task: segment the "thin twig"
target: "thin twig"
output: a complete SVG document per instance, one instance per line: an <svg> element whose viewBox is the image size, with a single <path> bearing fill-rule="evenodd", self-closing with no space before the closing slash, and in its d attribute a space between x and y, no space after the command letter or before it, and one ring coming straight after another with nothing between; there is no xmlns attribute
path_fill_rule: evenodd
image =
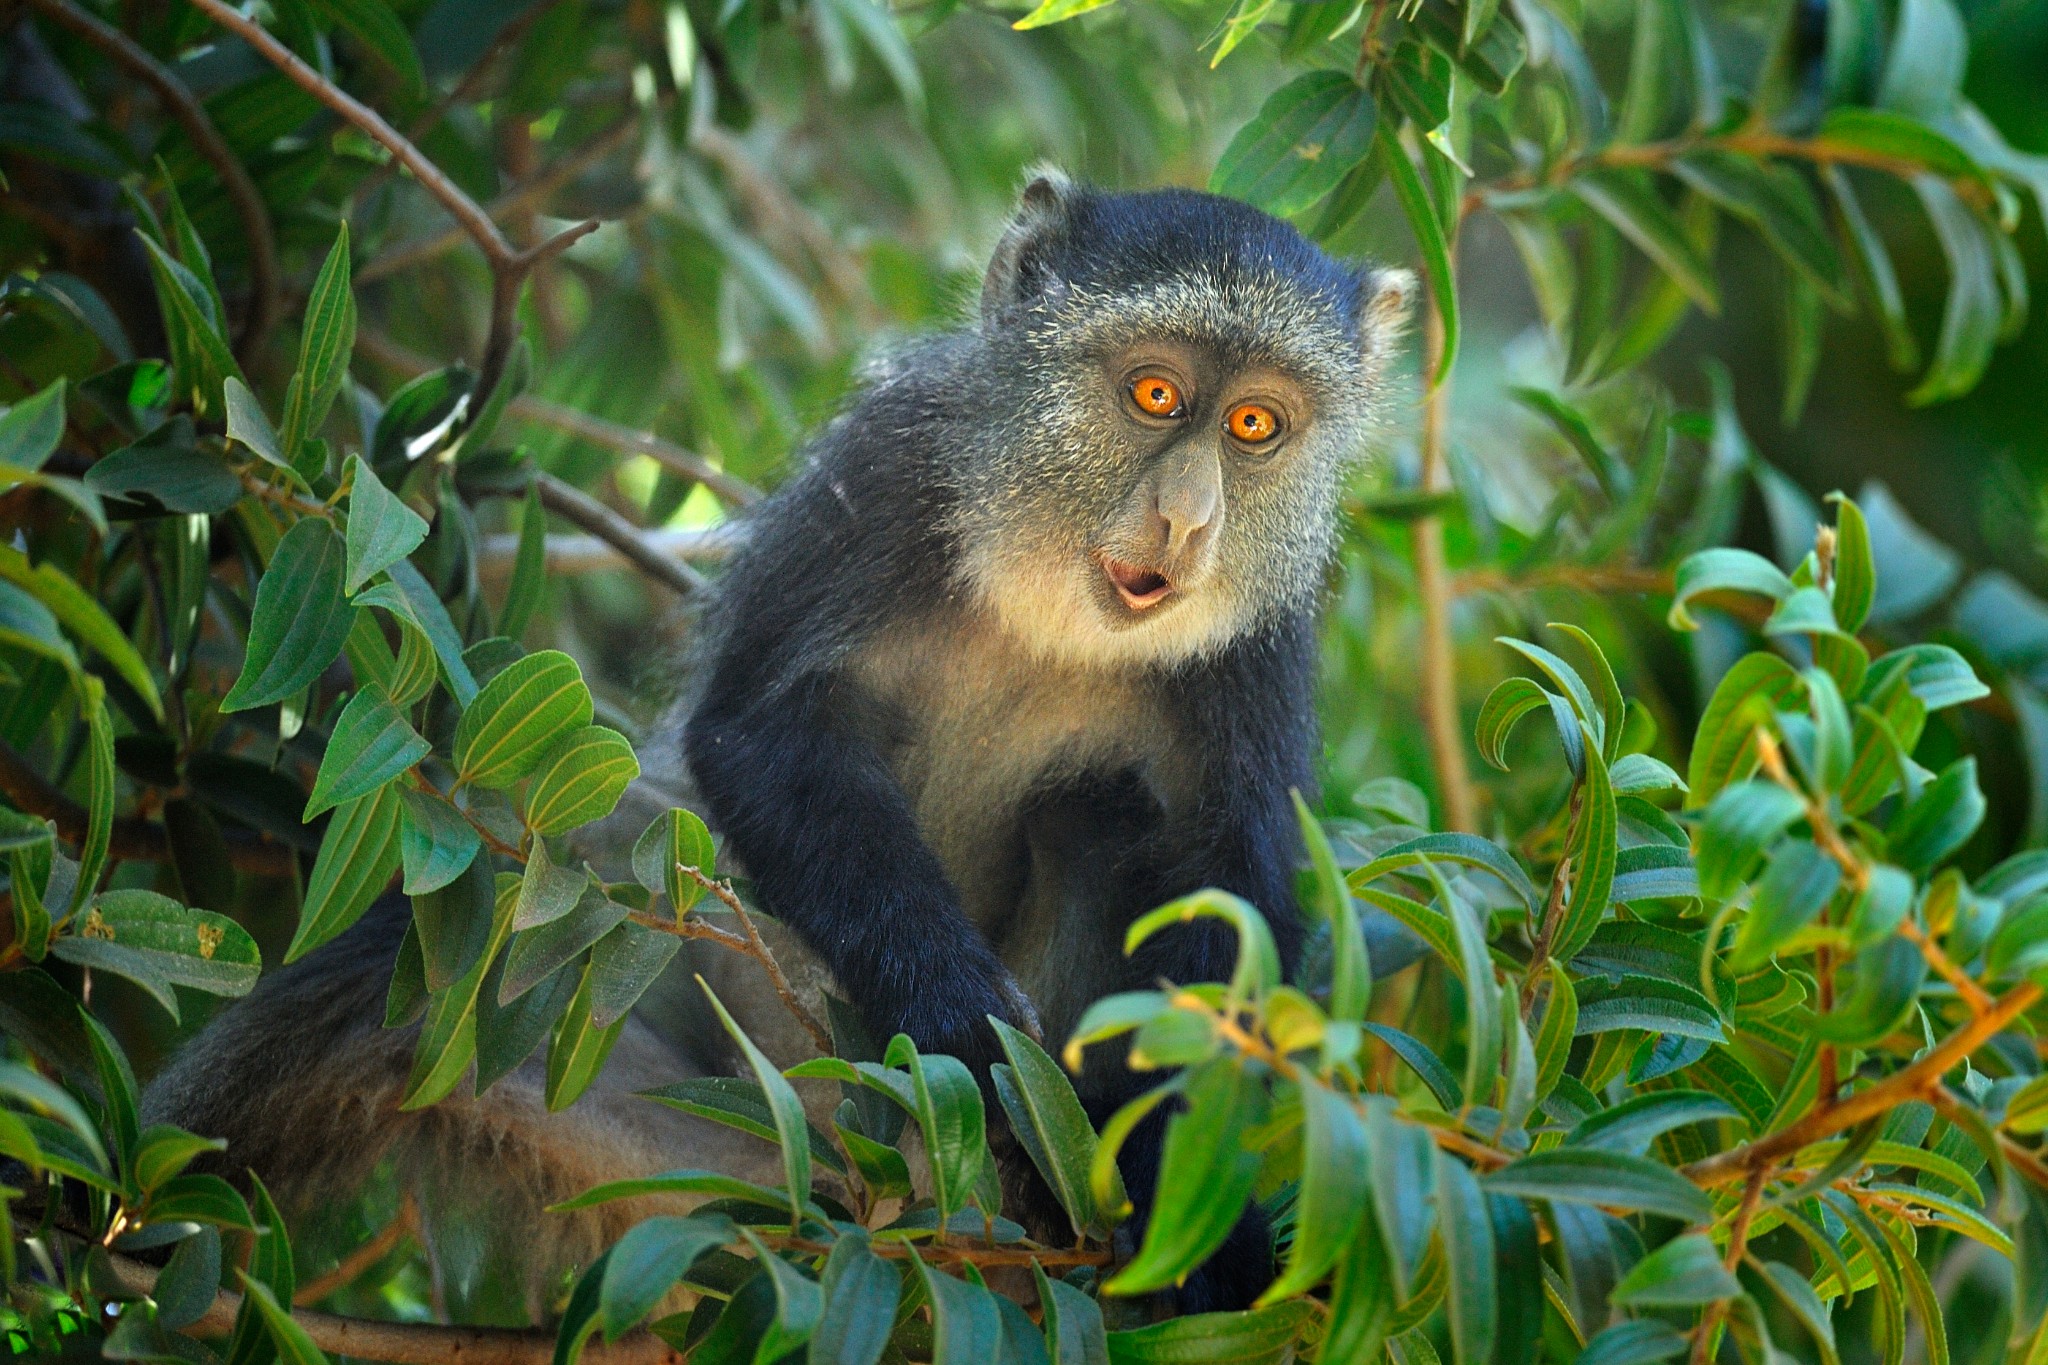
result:
<svg viewBox="0 0 2048 1365"><path fill-rule="evenodd" d="M100 50L153 90L200 154L215 171L241 223L250 253L250 300L237 338L236 353L245 358L259 348L278 312L280 286L275 238L267 204L244 166L220 134L203 107L182 82L130 37L67 0L32 0L39 10Z"/></svg>
<svg viewBox="0 0 2048 1365"><path fill-rule="evenodd" d="M412 1195L408 1191L403 1196L398 1210L391 1220L371 1239L354 1249L329 1271L299 1286L294 1292L293 1302L296 1307L310 1307L352 1284L385 1258L409 1236L418 1241L418 1210Z"/></svg>
<svg viewBox="0 0 2048 1365"><path fill-rule="evenodd" d="M1447 830L1471 832L1476 829L1476 800L1464 753L1457 695L1457 678L1449 618L1451 594L1441 518L1433 515L1417 518L1411 532L1421 616L1421 714ZM1449 379L1447 375L1426 396L1421 437L1422 487L1428 493L1446 485L1445 433ZM1436 375L1445 344L1441 313L1433 301L1426 311L1424 375Z"/></svg>
<svg viewBox="0 0 2048 1365"><path fill-rule="evenodd" d="M1758 1166L1750 1171L1743 1194L1732 1223L1729 1245L1724 1260L1724 1266L1732 1274L1741 1263L1746 1250L1750 1227L1761 1201L1761 1197L1770 1173L1769 1166ZM1727 1310L1727 1300L1718 1300L1709 1305L1696 1328L1690 1359L1693 1365L1709 1365L1713 1341Z"/></svg>
<svg viewBox="0 0 2048 1365"><path fill-rule="evenodd" d="M644 573L685 598L703 594L709 582L693 568L652 548L643 539L640 529L601 502L546 471L537 471L534 476L543 506L608 544Z"/></svg>
<svg viewBox="0 0 2048 1365"><path fill-rule="evenodd" d="M763 494L752 485L721 470L702 457L656 435L523 393L511 401L506 412L515 418L571 434L594 444L630 454L644 454L683 477L701 482L730 506L743 506L758 500ZM438 366L377 333L365 329L358 334L358 349L375 361L413 378Z"/></svg>
<svg viewBox="0 0 2048 1365"><path fill-rule="evenodd" d="M83 842L91 822L87 810L50 783L13 747L0 741L0 793L21 810L54 822L61 836L75 843ZM232 864L242 870L265 876L286 876L295 866L295 853L287 846L228 825L221 830ZM110 850L115 859L164 863L172 857L170 838L162 826L146 820L120 817L113 822Z"/></svg>
<svg viewBox="0 0 2048 1365"><path fill-rule="evenodd" d="M968 1261L978 1267L1013 1266L1026 1267L1035 1263L1047 1267L1108 1265L1114 1258L1112 1250L1054 1250L1019 1247L1005 1248L977 1248L949 1245L924 1248L924 1258L942 1264ZM808 1254L828 1254L832 1248L827 1244L785 1234L757 1231L762 1241L773 1247ZM870 1243L870 1250L885 1259L909 1259L913 1252L904 1242L876 1240Z"/></svg>
<svg viewBox="0 0 2048 1365"><path fill-rule="evenodd" d="M641 534L642 543L663 556L698 563L719 563L729 558L746 539L737 527L723 525L706 529L648 529ZM549 577L618 568L623 560L618 551L607 542L585 535L551 532L545 536L545 566ZM502 532L483 536L478 547L479 572L488 580L509 573L516 562L519 535Z"/></svg>
<svg viewBox="0 0 2048 1365"><path fill-rule="evenodd" d="M485 211L494 219L504 219L538 207L545 199L616 149L640 125L637 115L619 120L573 152L566 155L530 179L514 186L489 204ZM460 245L470 235L461 227L455 227L398 248L365 264L354 276L356 284L366 284L431 260Z"/></svg>
<svg viewBox="0 0 2048 1365"><path fill-rule="evenodd" d="M834 1049L831 1034L803 1005L771 952L763 941L751 916L740 901L729 881L710 879L699 868L679 864L677 870L718 898L741 924L747 946L741 950L761 964L782 1001L808 1032L822 1053L832 1056Z"/></svg>
<svg viewBox="0 0 2048 1365"><path fill-rule="evenodd" d="M501 377L516 336L516 306L522 284L534 265L555 255L599 225L588 220L528 249L517 249L504 237L488 214L425 155L384 118L325 78L256 23L220 0L190 0L195 7L242 38L295 83L388 150L469 234L486 256L494 278L491 320L471 408L480 411Z"/></svg>

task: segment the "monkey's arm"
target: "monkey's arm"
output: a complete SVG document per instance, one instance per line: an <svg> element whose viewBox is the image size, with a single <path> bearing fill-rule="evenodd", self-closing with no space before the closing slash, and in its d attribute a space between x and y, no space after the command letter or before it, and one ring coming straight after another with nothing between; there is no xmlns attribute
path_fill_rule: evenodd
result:
<svg viewBox="0 0 2048 1365"><path fill-rule="evenodd" d="M818 676L766 697L720 670L687 727L684 744L691 769L729 844L748 868L763 906L807 940L857 1003L878 1042L904 1031L924 1050L952 1053L978 1069L1001 1058L985 1016L991 1013L1023 1025L1032 1023L1032 1011L987 940L965 916L938 858L921 838L908 800L880 754L832 711L832 679Z"/></svg>

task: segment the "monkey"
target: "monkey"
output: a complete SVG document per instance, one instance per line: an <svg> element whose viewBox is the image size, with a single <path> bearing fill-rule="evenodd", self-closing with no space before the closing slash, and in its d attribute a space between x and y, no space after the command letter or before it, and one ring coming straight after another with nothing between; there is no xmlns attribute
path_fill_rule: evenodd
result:
<svg viewBox="0 0 2048 1365"><path fill-rule="evenodd" d="M1064 1039L1090 1002L1117 989L1227 978L1235 942L1215 921L1177 925L1125 958L1123 931L1144 910L1208 886L1239 894L1265 913L1290 974L1305 936L1293 885L1302 853L1292 794L1314 791L1317 622L1346 477L1388 409L1388 365L1405 327L1413 276L1336 261L1286 223L1239 202L1187 189L1099 191L1049 170L1032 175L992 255L971 322L893 351L813 441L802 469L744 515L744 537L699 625L690 682L655 749L721 840L721 854L878 1041L904 1032L925 1052L957 1055L982 1079L1001 1056L991 1016L1048 1040ZM604 1222L543 1214L544 1207L604 1179L706 1165L775 1183L766 1147L635 1098L632 1091L728 1066L688 1015L662 1029L642 1007L591 1092L560 1115L544 1113L539 1058L480 1095L399 1114L413 1031L383 1028L384 994L407 917L394 897L337 940L264 981L175 1058L145 1093L146 1116L230 1140L224 1169L250 1166L301 1207L348 1192L382 1158L446 1204L484 1210L527 1258L528 1301L539 1315L553 1274L589 1259L646 1209L614 1206ZM1182 1311L1246 1307L1271 1278L1270 1234L1255 1206L1175 1296ZM1097 1047L1076 1085L1096 1124L1155 1080ZM1152 1206L1165 1114L1135 1130L1120 1156L1140 1229ZM1004 1187L1048 1200L1026 1171Z"/></svg>

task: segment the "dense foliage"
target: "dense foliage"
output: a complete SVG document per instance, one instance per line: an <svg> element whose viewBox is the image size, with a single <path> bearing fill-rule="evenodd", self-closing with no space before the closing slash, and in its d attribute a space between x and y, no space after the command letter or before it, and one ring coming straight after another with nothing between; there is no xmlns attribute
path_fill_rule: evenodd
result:
<svg viewBox="0 0 2048 1365"><path fill-rule="evenodd" d="M487 1087L544 1049L552 1108L585 1092L634 1003L692 937L764 955L695 815L661 814L608 882L569 851L636 778L656 639L717 564L724 507L745 504L849 383L866 337L948 319L1024 162L1053 151L1113 181L1199 180L1293 219L1333 249L1416 259L1428 285L1414 419L1355 490L1329 626L1325 805L1301 811L1318 951L1284 982L1257 907L1204 891L1133 924L1131 946L1179 916L1221 916L1242 944L1235 978L1114 997L1050 1050L1008 1031L994 1117L964 1066L894 1040L788 1066L721 1014L751 1074L680 1083L654 1097L778 1145L780 1187L688 1170L589 1192L579 1204L659 1190L709 1197L696 1214L644 1221L563 1289L557 1330L514 1347L567 1362L650 1328L696 1360L1583 1360L2048 1360L2048 1087L2036 1038L2047 958L2048 712L2038 497L2016 464L1984 526L1998 571L1973 573L1880 483L1825 505L1755 450L1742 411L1798 422L1853 318L1923 408L1967 394L2024 329L2048 160L2013 149L1961 87L1971 34L1951 0L1766 4L1241 0L1226 8L1052 0L1027 14L938 5L275 0L268 4L0 4L0 270L0 822L11 924L0 958L0 1270L10 1351L133 1359L316 1360L341 1330L292 1306L417 1321L433 1305L414 1246L362 1226L372 1256L306 1261L266 1193L185 1169L215 1143L138 1119L136 1074L263 971L334 938L394 881L415 907L389 1018L421 1029L408 1106ZM1252 1198L1273 1213L1281 1278L1252 1313L1153 1321L1150 1300L1212 1250ZM1056 1061L1090 1040L1128 1047L1163 1083L1096 1134ZM1041 1247L1004 1216L987 1135L1004 1120L1073 1221L1071 1246ZM1136 1119L1172 1102L1163 1198L1134 1247L1113 1156ZM1698 315L1769 316L1776 377ZM844 1088L828 1125L789 1079ZM1530 329L1488 291L1526 280ZM417 1326L407 1359L456 1348Z"/></svg>

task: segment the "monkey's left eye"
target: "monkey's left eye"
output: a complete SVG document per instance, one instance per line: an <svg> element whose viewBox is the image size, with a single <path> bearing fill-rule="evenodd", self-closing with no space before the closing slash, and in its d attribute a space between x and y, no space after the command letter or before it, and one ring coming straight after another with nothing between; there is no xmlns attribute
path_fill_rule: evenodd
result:
<svg viewBox="0 0 2048 1365"><path fill-rule="evenodd" d="M1233 437L1247 445L1263 444L1279 433L1280 425L1276 414L1269 408L1257 403L1243 403L1232 409L1226 417L1226 428Z"/></svg>

